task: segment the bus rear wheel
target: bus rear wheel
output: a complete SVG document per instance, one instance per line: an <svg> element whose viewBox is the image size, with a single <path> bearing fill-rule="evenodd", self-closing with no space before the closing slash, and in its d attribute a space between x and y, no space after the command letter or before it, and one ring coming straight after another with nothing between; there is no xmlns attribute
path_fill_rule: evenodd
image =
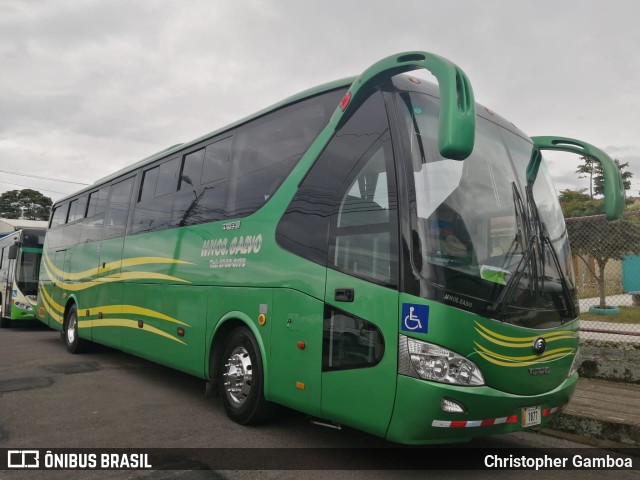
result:
<svg viewBox="0 0 640 480"><path fill-rule="evenodd" d="M234 421L243 425L261 422L272 416L275 406L265 400L264 395L263 367L259 348L253 335L247 327L240 327L233 330L225 342L219 369L218 389L227 415Z"/></svg>
<svg viewBox="0 0 640 480"><path fill-rule="evenodd" d="M70 306L70 307L65 317L63 332L63 337L66 346L69 352L74 354L86 351L89 342L80 338L78 332L78 323L77 308L75 304Z"/></svg>

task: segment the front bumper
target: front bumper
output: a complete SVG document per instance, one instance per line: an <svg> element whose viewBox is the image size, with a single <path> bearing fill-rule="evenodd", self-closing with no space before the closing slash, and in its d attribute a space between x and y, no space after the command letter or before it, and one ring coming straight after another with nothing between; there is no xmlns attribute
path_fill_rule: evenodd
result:
<svg viewBox="0 0 640 480"><path fill-rule="evenodd" d="M577 375L567 379L554 390L540 395L522 396L506 393L486 386L474 387L465 387L436 383L399 375L398 379L396 400L392 417L386 438L395 442L407 444L429 444L466 442L475 437L506 433L523 430L522 413L524 407L540 406L542 414L541 423L534 428L543 428L568 403L576 387ZM452 414L441 411L441 398L451 399L463 404L468 411L464 414Z"/></svg>

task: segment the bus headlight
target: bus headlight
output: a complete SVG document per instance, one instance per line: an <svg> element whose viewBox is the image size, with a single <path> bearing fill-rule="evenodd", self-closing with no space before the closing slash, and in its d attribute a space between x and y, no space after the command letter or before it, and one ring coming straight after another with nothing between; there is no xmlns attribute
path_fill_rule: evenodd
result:
<svg viewBox="0 0 640 480"><path fill-rule="evenodd" d="M437 345L413 339L399 334L399 373L413 377L444 383L475 386L484 385L484 378L478 367L468 359L454 352Z"/></svg>

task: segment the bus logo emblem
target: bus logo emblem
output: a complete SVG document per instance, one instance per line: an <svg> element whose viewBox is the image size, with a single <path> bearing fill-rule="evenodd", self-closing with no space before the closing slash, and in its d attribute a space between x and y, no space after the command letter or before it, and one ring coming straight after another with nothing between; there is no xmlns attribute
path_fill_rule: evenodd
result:
<svg viewBox="0 0 640 480"><path fill-rule="evenodd" d="M401 330L418 333L428 333L429 306L425 305L403 303L402 308L402 321Z"/></svg>
<svg viewBox="0 0 640 480"><path fill-rule="evenodd" d="M533 350L536 355L542 355L546 349L546 342L544 338L540 337L534 341L533 346Z"/></svg>

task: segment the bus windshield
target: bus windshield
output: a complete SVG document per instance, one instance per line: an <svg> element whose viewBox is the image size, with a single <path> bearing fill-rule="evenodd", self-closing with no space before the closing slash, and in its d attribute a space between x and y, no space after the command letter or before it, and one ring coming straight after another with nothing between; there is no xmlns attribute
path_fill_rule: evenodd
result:
<svg viewBox="0 0 640 480"><path fill-rule="evenodd" d="M24 230L16 274L16 283L21 292L31 300L36 302L36 295L37 295L40 266L42 255L42 249L44 241L44 231Z"/></svg>
<svg viewBox="0 0 640 480"><path fill-rule="evenodd" d="M415 187L416 205L412 223L412 259L414 267L427 283L423 296L441 301L487 316L531 328L550 328L576 317L575 290L569 255L567 234L561 211L546 169L542 167L535 184L527 187L525 174L533 146L530 142L478 115L475 145L472 155L463 161L449 160L440 156L437 147L438 104L431 96L416 92L400 93L400 106L407 131Z"/></svg>

